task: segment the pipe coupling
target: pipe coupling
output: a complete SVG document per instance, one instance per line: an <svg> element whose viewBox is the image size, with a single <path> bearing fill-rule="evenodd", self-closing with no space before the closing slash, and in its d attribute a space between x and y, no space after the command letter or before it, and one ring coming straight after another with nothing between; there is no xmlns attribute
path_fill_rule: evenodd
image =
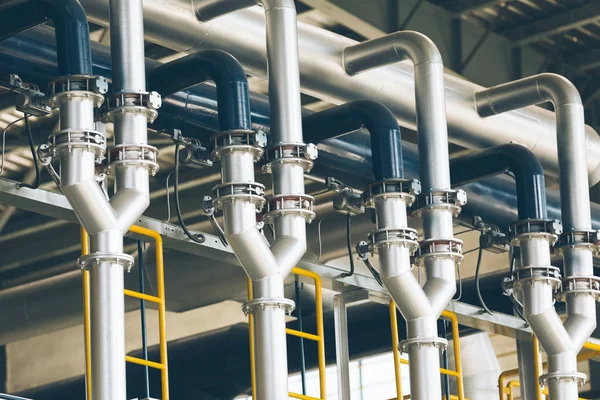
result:
<svg viewBox="0 0 600 400"><path fill-rule="evenodd" d="M424 338L418 337L420 338L411 338L404 340L399 343L399 350L403 353L407 353L411 347L417 347L419 348L425 346L437 347L441 352L447 348L448 344L448 340L438 337L428 337L430 338L422 337Z"/></svg>
<svg viewBox="0 0 600 400"><path fill-rule="evenodd" d="M256 206L257 211L261 211L265 203L264 193L265 189L265 186L259 183L253 182L228 182L217 185L213 189L215 196L212 205L222 210L224 204L236 201L244 201L254 203Z"/></svg>
<svg viewBox="0 0 600 400"><path fill-rule="evenodd" d="M407 248L412 255L419 247L417 240L418 234L416 230L409 228L401 228L397 229L381 229L372 231L368 236L370 242L369 249L372 253L376 253L379 248L386 247L398 246Z"/></svg>
<svg viewBox="0 0 600 400"><path fill-rule="evenodd" d="M158 149L153 146L145 144L121 144L109 148L107 152L107 166L106 171L108 174L112 173L117 169L124 166L140 167L141 168L147 169L151 176L153 176L159 171L158 156Z"/></svg>
<svg viewBox="0 0 600 400"><path fill-rule="evenodd" d="M314 196L295 194L291 195L281 194L283 195L274 195L266 198L266 210L262 220L267 223L271 223L276 218L288 215L293 215L302 216L309 224L315 218L314 205Z"/></svg>
<svg viewBox="0 0 600 400"><path fill-rule="evenodd" d="M100 107L104 102L104 97L108 90L108 83L105 77L87 75L70 75L57 78L50 82L48 88L48 105L53 108L57 108L61 99L66 98L81 98L94 99L94 107Z"/></svg>
<svg viewBox="0 0 600 400"><path fill-rule="evenodd" d="M242 306L242 310L246 316L248 315L252 315L259 309L263 310L267 308L272 308L283 309L286 314L290 315L294 311L295 307L295 303L293 300L282 298L261 298L257 299L246 301Z"/></svg>
<svg viewBox="0 0 600 400"><path fill-rule="evenodd" d="M424 265L424 264L427 259L450 259L458 266L464 258L462 254L463 241L455 238L443 239L434 238L432 239L427 239L419 242L418 251L414 259L415 265L420 266Z"/></svg>
<svg viewBox="0 0 600 400"><path fill-rule="evenodd" d="M248 152L253 154L254 158L254 162L256 162L261 158L264 153L264 148L267 142L267 137L265 132L258 130L259 131L246 130L240 129L242 130L236 130L220 132L212 136L210 140L212 150L211 155L214 161L220 160L223 154L230 152Z"/></svg>
<svg viewBox="0 0 600 400"><path fill-rule="evenodd" d="M594 297L595 301L600 301L600 278L593 276L571 276L563 279L561 288L555 297L557 301L565 302L568 296L575 295L586 295Z"/></svg>
<svg viewBox="0 0 600 400"><path fill-rule="evenodd" d="M113 122L116 114L124 114L129 113L145 115L150 124L158 117L158 110L162 104L162 100L160 94L154 91L150 92L124 92L114 93L107 97L105 105L105 110L103 115L105 122Z"/></svg>
<svg viewBox="0 0 600 400"><path fill-rule="evenodd" d="M388 198L401 198L405 200L407 206L411 206L414 202L416 197L421 193L421 186L420 181L413 179L388 179L383 181L375 182L369 184L363 194L363 202L365 207L370 208L375 208L375 201L379 198L387 199Z"/></svg>
<svg viewBox="0 0 600 400"><path fill-rule="evenodd" d="M600 232L596 230L580 230L565 232L559 235L555 248L556 254L561 254L564 248L588 248L597 254L600 249Z"/></svg>
<svg viewBox="0 0 600 400"><path fill-rule="evenodd" d="M310 172L314 164L314 162L318 157L318 151L317 146L311 143L307 144L288 143L277 143L279 144L268 147L265 152L262 168L263 173L268 174L272 173L272 166L279 164L294 164L301 165L306 173Z"/></svg>
<svg viewBox="0 0 600 400"><path fill-rule="evenodd" d="M519 268L514 271L512 276L513 284L512 286L514 290L520 290L524 284L532 284L535 282L542 282L551 286L554 292L556 293L560 290L561 284L561 276L559 268L552 266L528 266Z"/></svg>
<svg viewBox="0 0 600 400"><path fill-rule="evenodd" d="M412 206L412 214L416 217L421 217L423 212L427 210L440 209L451 211L454 217L457 217L460 213L463 206L467 204L467 193L459 188L458 190L435 190L424 193L422 193L416 197L416 200Z"/></svg>
<svg viewBox="0 0 600 400"><path fill-rule="evenodd" d="M127 272L130 272L134 264L134 258L130 255L122 253L102 253L98 252L82 256L78 259L77 263L80 269L84 270L88 270L97 265L104 263L109 263L122 265Z"/></svg>
<svg viewBox="0 0 600 400"><path fill-rule="evenodd" d="M522 240L528 240L538 238L544 238L548 240L549 246L553 246L557 241L563 230L561 221L554 219L528 219L518 221L509 227L509 234L512 246L519 247Z"/></svg>
<svg viewBox="0 0 600 400"><path fill-rule="evenodd" d="M574 372L551 372L553 373L548 373L540 376L539 379L540 385L545 386L552 380L563 381L570 381L577 382L578 386L581 387L586 383L587 377L586 373Z"/></svg>

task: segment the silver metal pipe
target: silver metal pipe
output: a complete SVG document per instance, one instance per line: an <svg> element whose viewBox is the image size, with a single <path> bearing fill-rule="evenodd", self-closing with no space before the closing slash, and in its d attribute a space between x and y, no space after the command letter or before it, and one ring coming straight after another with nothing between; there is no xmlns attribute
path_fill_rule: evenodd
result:
<svg viewBox="0 0 600 400"><path fill-rule="evenodd" d="M368 70L403 61L410 60L414 66L414 82L416 125L419 141L420 178L424 193L433 190L447 190L451 187L450 180L448 140L444 78L444 67L441 55L436 45L426 36L420 33L412 31L402 31L344 48L342 56L344 69L349 75L353 76Z"/></svg>
<svg viewBox="0 0 600 400"><path fill-rule="evenodd" d="M337 104L367 98L383 102L393 111L401 125L412 129L416 128L414 88L414 66L405 62L352 77L347 74L342 65L344 49L358 42L306 23L298 22L300 77L303 93ZM191 52L201 49L219 48L230 52L242 63L249 74L263 79L267 79L266 51L264 37L265 13L260 8L255 7L222 16L207 23L198 23L188 0L144 0L145 36L150 41L180 51ZM537 107L531 107L515 112L511 112L489 119L479 118L474 106L474 94L485 88L460 78L446 74L445 78L446 98L449 138L451 142L472 149L483 149L513 141L524 144L533 151L543 164L546 173L557 177L558 169L554 113ZM587 127L587 145L588 161L587 165L591 185L600 180L600 138L591 127ZM104 26L108 25L108 0L81 0L90 20ZM215 0L192 0L195 11L202 8L207 12L209 4L215 4ZM239 4L250 5L250 1L216 1L221 4L229 4L237 9ZM207 20L225 12L219 11L202 19Z"/></svg>

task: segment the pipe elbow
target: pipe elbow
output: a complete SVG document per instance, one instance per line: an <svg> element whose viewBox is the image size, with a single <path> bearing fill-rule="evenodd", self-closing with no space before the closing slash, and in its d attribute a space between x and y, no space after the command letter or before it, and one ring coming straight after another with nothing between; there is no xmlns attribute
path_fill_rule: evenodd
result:
<svg viewBox="0 0 600 400"><path fill-rule="evenodd" d="M423 63L436 63L443 64L443 60L440 51L433 41L427 36L419 32L413 31L400 31L392 34L394 48L396 52L401 59L410 59L413 63L416 66Z"/></svg>
<svg viewBox="0 0 600 400"><path fill-rule="evenodd" d="M264 237L255 226L253 228L231 234L226 235L228 241L240 263L248 276L253 281L257 281L272 276L277 275L279 270L277 261Z"/></svg>
<svg viewBox="0 0 600 400"><path fill-rule="evenodd" d="M537 88L541 96L552 102L556 108L568 104L582 105L581 95L573 83L562 75L550 73L544 73L536 76L536 80Z"/></svg>

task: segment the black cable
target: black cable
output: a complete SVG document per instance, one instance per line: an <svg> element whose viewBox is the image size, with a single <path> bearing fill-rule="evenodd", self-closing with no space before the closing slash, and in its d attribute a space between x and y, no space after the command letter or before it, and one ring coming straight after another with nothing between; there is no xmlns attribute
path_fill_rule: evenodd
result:
<svg viewBox="0 0 600 400"><path fill-rule="evenodd" d="M469 228L471 229L467 229L456 233L453 235L456 236L470 232L477 230L474 228Z"/></svg>
<svg viewBox="0 0 600 400"><path fill-rule="evenodd" d="M35 170L36 172L36 183L33 185L26 183L19 183L16 188L24 188L22 187L33 189L38 189L41 183L40 169L38 163L37 154L34 143L31 129L29 121L28 114L24 112L24 117L25 125L27 133L29 146L31 151Z"/></svg>
<svg viewBox="0 0 600 400"><path fill-rule="evenodd" d="M301 332L303 332L303 321L301 301L301 297L299 277L297 274L295 277L295 292L296 314L298 318L299 330ZM301 337L300 340L301 365L301 373L302 393L305 397L307 392L306 385L306 364L305 357L304 338Z"/></svg>
<svg viewBox="0 0 600 400"><path fill-rule="evenodd" d="M355 266L352 251L351 226L352 228L351 221L352 215L348 212L346 223L346 231L347 247L350 263L350 271L345 273L341 274L341 277L349 277L354 275L355 270Z"/></svg>
<svg viewBox="0 0 600 400"><path fill-rule="evenodd" d="M175 144L175 168L174 191L174 195L176 212L179 223L182 229L186 235L191 240L199 244L204 243L204 239L200 239L194 236L188 229L183 219L180 205L178 188L179 186L179 169L180 163L179 148L179 144Z"/></svg>
<svg viewBox="0 0 600 400"><path fill-rule="evenodd" d="M477 248L474 248L462 253L463 256L470 253L477 251L481 249L480 247L475 247Z"/></svg>
<svg viewBox="0 0 600 400"><path fill-rule="evenodd" d="M482 296L480 288L480 270L483 252L483 248L479 245L479 249L476 269L475 274L476 289L479 302L482 308L489 314L493 314L487 306ZM483 232L482 232L479 239L483 236Z"/></svg>
<svg viewBox="0 0 600 400"><path fill-rule="evenodd" d="M140 299L141 325L142 347L143 359L147 361L148 359L147 332L146 312L145 301L144 299ZM138 257L139 281L140 293L145 294L144 262L143 257L143 243L139 239L137 243ZM150 398L149 366L144 366L145 384L145 388L146 398Z"/></svg>

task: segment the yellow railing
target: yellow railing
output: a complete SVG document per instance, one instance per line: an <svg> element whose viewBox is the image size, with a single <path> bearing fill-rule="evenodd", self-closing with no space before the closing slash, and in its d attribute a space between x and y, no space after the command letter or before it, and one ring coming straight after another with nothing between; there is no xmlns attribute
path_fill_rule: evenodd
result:
<svg viewBox="0 0 600 400"><path fill-rule="evenodd" d="M293 268L292 273L296 275L303 276L312 279L315 285L316 309L316 316L317 334L313 334L287 328L286 333L290 335L317 342L318 348L319 379L320 393L320 398L313 397L291 392L287 395L291 398L306 400L326 400L326 371L325 352L324 331L323 314L322 285L321 278L313 272L298 268ZM256 400L256 380L255 357L254 332L254 322L252 314L248 314L249 321L250 351L250 360L252 392L252 399ZM252 283L249 278L247 283L248 297L248 301L253 299Z"/></svg>
<svg viewBox="0 0 600 400"><path fill-rule="evenodd" d="M159 233L142 227L132 226L130 232L145 236L153 239L155 243L157 286L157 296L153 296L130 290L124 290L124 295L155 303L158 307L159 333L160 363L125 355L125 361L161 370L162 400L169 400L168 364L167 349L166 316L166 301L165 296L164 273L163 242ZM85 350L86 368L86 391L88 400L92 400L91 342L90 296L90 272L84 269L83 275L84 313ZM83 227L81 231L82 253L84 255L89 254L89 238Z"/></svg>
<svg viewBox="0 0 600 400"><path fill-rule="evenodd" d="M499 400L513 400L513 388L520 388L520 382L517 380L511 380L506 382L507 377L518 376L519 370L517 367L516 369L508 370L501 373L498 378ZM534 368L536 378L537 377L541 376L543 370L547 365L547 363L540 364L540 349L539 342L536 336L533 336ZM591 351L584 353L580 353L577 358L580 361L587 360L596 356L600 353L600 345L590 342L586 342L583 347L585 349ZM542 387L536 379L536 400L542 400L542 395L548 395L548 389L542 389ZM581 398L580 398L580 400L586 400Z"/></svg>
<svg viewBox="0 0 600 400"><path fill-rule="evenodd" d="M454 313L447 311L443 311L442 318L449 320L451 323L456 370L451 370L440 367L440 373L457 378L457 384L458 396L450 395L450 399L455 398L459 400L465 400L460 347L458 319ZM392 334L392 349L394 361L397 399L403 399L402 392L400 364L409 364L409 361L401 358L398 346L399 339L398 332L398 325L396 305L392 299L389 304L390 317Z"/></svg>

